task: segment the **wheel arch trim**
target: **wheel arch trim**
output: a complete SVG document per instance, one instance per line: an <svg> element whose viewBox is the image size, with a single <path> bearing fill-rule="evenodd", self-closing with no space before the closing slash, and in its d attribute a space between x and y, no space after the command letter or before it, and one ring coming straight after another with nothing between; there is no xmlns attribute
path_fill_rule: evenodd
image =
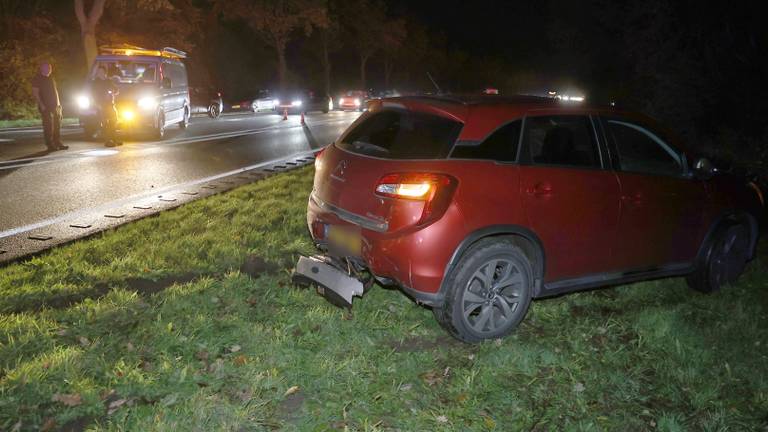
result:
<svg viewBox="0 0 768 432"><path fill-rule="evenodd" d="M452 254L444 271L442 281L437 296L442 299L446 290L446 282L450 273L469 249L480 241L489 238L497 237L514 236L521 237L530 243L532 252L536 255L533 265L534 275L534 282L533 297L537 297L542 288L546 262L546 257L543 244L538 236L532 231L525 227L517 225L493 225L476 230L472 232L461 241Z"/></svg>

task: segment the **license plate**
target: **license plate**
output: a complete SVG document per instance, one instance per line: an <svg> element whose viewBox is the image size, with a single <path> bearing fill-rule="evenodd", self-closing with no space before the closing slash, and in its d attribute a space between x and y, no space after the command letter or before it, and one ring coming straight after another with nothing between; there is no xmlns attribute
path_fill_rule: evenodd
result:
<svg viewBox="0 0 768 432"><path fill-rule="evenodd" d="M326 235L330 248L345 255L358 256L360 255L362 241L359 228L353 227L329 225L327 227Z"/></svg>

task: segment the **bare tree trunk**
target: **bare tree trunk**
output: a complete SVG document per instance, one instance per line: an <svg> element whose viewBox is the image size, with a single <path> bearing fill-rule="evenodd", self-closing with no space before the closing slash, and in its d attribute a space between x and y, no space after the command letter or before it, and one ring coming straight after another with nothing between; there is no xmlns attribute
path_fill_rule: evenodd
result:
<svg viewBox="0 0 768 432"><path fill-rule="evenodd" d="M326 95L331 95L331 65L329 55L329 49L328 44L329 44L327 31L323 31L321 36L322 42L322 63L324 74L325 85L325 89Z"/></svg>
<svg viewBox="0 0 768 432"><path fill-rule="evenodd" d="M394 63L390 57L386 56L384 59L384 89L390 89L390 83L391 75L394 69Z"/></svg>
<svg viewBox="0 0 768 432"><path fill-rule="evenodd" d="M371 56L367 55L361 55L360 58L360 72L361 90L365 90L367 88L366 85L366 68L367 62Z"/></svg>
<svg viewBox="0 0 768 432"><path fill-rule="evenodd" d="M287 64L285 56L285 45L278 45L276 48L278 59L278 73L279 85L281 90L285 90L287 85L286 81L287 77Z"/></svg>
<svg viewBox="0 0 768 432"><path fill-rule="evenodd" d="M96 27L103 13L105 0L94 0L90 10L86 15L85 7L83 0L75 0L74 3L76 16L80 25L82 38L86 59L86 71L90 69L98 53L96 34Z"/></svg>

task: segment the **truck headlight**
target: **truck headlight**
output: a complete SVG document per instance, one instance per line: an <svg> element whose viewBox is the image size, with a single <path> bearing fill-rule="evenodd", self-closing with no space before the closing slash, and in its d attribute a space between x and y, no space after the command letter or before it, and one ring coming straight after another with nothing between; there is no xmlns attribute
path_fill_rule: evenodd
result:
<svg viewBox="0 0 768 432"><path fill-rule="evenodd" d="M89 97L84 95L80 95L76 97L76 101L77 105L80 109L88 109L90 106L91 102Z"/></svg>
<svg viewBox="0 0 768 432"><path fill-rule="evenodd" d="M361 100L359 98L355 98L357 99L354 99L354 105L356 106L360 106L361 104Z"/></svg>
<svg viewBox="0 0 768 432"><path fill-rule="evenodd" d="M151 110L156 108L158 104L156 99L153 97L147 96L149 97L143 97L138 100L137 104L139 108L146 110Z"/></svg>
<svg viewBox="0 0 768 432"><path fill-rule="evenodd" d="M302 101L300 100L295 100L291 102L291 105L295 107L302 106Z"/></svg>
<svg viewBox="0 0 768 432"><path fill-rule="evenodd" d="M123 121L128 122L130 122L134 120L135 116L135 112L129 109L125 109L120 112L121 117Z"/></svg>
<svg viewBox="0 0 768 432"><path fill-rule="evenodd" d="M278 99L274 99L273 102L273 107L279 106L280 102Z"/></svg>

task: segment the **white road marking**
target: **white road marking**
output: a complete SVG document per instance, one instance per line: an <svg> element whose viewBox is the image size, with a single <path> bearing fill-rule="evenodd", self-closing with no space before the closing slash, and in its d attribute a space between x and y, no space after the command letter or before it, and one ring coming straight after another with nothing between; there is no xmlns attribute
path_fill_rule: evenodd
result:
<svg viewBox="0 0 768 432"><path fill-rule="evenodd" d="M109 202L95 207L76 210L62 215L31 224L0 232L0 238L3 238L30 231L91 214L104 211L132 203L140 202L149 198L190 188L190 187L209 182L225 177L251 170L279 162L290 160L301 157L305 157L312 154L317 150L309 150L295 153L291 155L262 162L226 172L195 180L149 191L145 193L137 194Z"/></svg>

